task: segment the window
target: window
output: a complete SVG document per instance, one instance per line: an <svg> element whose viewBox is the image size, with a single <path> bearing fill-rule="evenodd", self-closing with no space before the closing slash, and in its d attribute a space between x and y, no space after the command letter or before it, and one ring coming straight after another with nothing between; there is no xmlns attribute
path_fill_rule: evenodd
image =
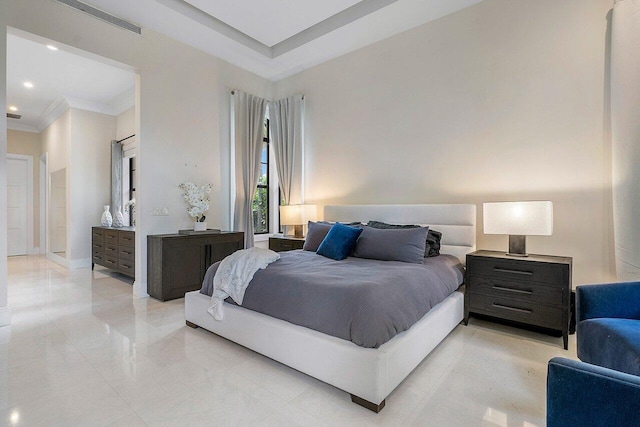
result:
<svg viewBox="0 0 640 427"><path fill-rule="evenodd" d="M269 119L265 118L263 130L263 143L260 166L260 174L256 193L253 200L252 207L254 234L265 234L269 233Z"/></svg>

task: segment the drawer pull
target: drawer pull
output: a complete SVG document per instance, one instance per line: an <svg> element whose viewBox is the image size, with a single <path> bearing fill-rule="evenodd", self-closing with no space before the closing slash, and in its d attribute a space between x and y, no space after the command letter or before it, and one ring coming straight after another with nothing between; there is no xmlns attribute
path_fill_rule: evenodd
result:
<svg viewBox="0 0 640 427"><path fill-rule="evenodd" d="M494 267L494 271L502 273L509 273L522 275L531 276L533 275L533 273L529 271L522 271L509 269L505 269L496 267Z"/></svg>
<svg viewBox="0 0 640 427"><path fill-rule="evenodd" d="M112 239L116 237L112 235L106 235L107 238Z"/></svg>
<svg viewBox="0 0 640 427"><path fill-rule="evenodd" d="M493 303L492 306L494 307L512 311L514 311L529 314L533 313L532 312L532 310L524 309L517 308L504 305L496 303Z"/></svg>
<svg viewBox="0 0 640 427"><path fill-rule="evenodd" d="M127 268L131 268L131 266L125 264L121 264L122 266L123 267L129 269Z"/></svg>
<svg viewBox="0 0 640 427"><path fill-rule="evenodd" d="M534 291L516 289L494 285L492 288L496 290L509 292L521 294L532 295Z"/></svg>
<svg viewBox="0 0 640 427"><path fill-rule="evenodd" d="M122 251L120 252L127 255L131 255L133 253L126 251L122 250L124 251Z"/></svg>

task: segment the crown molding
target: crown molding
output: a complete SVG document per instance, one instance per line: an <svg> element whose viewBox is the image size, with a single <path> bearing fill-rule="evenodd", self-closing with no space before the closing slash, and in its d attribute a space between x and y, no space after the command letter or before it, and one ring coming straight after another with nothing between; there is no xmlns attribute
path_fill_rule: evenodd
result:
<svg viewBox="0 0 640 427"><path fill-rule="evenodd" d="M7 119L7 129L17 131L27 132L34 133L39 133L38 129L34 126L22 124L17 122L16 121L11 119Z"/></svg>
<svg viewBox="0 0 640 427"><path fill-rule="evenodd" d="M113 98L108 104L112 112L111 115L117 116L135 106L135 94L134 88L130 89Z"/></svg>
<svg viewBox="0 0 640 427"><path fill-rule="evenodd" d="M38 133L43 131L52 123L56 120L70 108L70 105L66 98L59 96L51 103L43 113L36 127Z"/></svg>

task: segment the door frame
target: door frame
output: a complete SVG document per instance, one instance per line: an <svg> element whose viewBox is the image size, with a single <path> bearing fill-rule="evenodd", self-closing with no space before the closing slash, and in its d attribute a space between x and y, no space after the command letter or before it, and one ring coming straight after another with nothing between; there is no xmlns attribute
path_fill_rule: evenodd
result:
<svg viewBox="0 0 640 427"><path fill-rule="evenodd" d="M39 254L46 254L48 247L48 235L47 231L48 221L48 206L49 202L48 197L48 189L49 185L48 178L48 153L43 153L39 159L39 237Z"/></svg>
<svg viewBox="0 0 640 427"><path fill-rule="evenodd" d="M7 160L19 160L27 162L27 240L27 255L34 253L34 195L33 168L33 156L9 153L7 153Z"/></svg>

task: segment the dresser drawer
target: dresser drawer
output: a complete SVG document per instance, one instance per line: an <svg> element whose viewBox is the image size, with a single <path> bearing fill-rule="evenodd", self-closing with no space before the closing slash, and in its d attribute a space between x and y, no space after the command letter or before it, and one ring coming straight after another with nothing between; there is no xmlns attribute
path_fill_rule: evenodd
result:
<svg viewBox="0 0 640 427"><path fill-rule="evenodd" d="M135 259L135 252L134 248L128 247L119 247L118 252L118 257L120 261L124 260L133 262Z"/></svg>
<svg viewBox="0 0 640 427"><path fill-rule="evenodd" d="M525 283L512 280L511 281L490 277L478 276L472 275L469 280L467 291L473 294L478 294L506 298L518 301L535 304L552 305L562 307L563 303L564 289L560 286L546 286L531 282Z"/></svg>
<svg viewBox="0 0 640 427"><path fill-rule="evenodd" d="M104 233L103 229L97 228L93 228L92 231L92 241L96 242L97 241L102 242L104 238Z"/></svg>
<svg viewBox="0 0 640 427"><path fill-rule="evenodd" d="M135 275L135 266L133 261L124 260L120 259L118 262L118 269L121 273L134 277Z"/></svg>
<svg viewBox="0 0 640 427"><path fill-rule="evenodd" d="M104 255L102 251L98 251L94 250L92 256L92 262L95 263L102 265L104 262Z"/></svg>
<svg viewBox="0 0 640 427"><path fill-rule="evenodd" d="M523 282L542 282L548 284L566 284L568 281L568 270L561 265L557 265L524 261L474 257L471 257L470 261L467 266L468 270L475 274L484 275L506 280L517 280Z"/></svg>
<svg viewBox="0 0 640 427"><path fill-rule="evenodd" d="M110 243L106 243L104 246L104 254L113 257L117 257L118 247L117 245Z"/></svg>
<svg viewBox="0 0 640 427"><path fill-rule="evenodd" d="M563 324L563 310L559 307L552 307L524 302L496 296L480 295L474 295L470 302L470 309L474 312L500 318L553 329L562 330L567 326Z"/></svg>
<svg viewBox="0 0 640 427"><path fill-rule="evenodd" d="M118 244L121 246L130 247L135 247L135 236L134 232L126 231L120 231L119 236Z"/></svg>
<svg viewBox="0 0 640 427"><path fill-rule="evenodd" d="M98 241L100 242L94 240L92 243L92 250L95 251L100 251L100 252L104 251L104 244L102 241Z"/></svg>
<svg viewBox="0 0 640 427"><path fill-rule="evenodd" d="M118 244L118 231L116 230L104 230L104 241L105 243Z"/></svg>
<svg viewBox="0 0 640 427"><path fill-rule="evenodd" d="M104 262L101 264L104 266L111 269L117 269L118 264L118 260L115 256L111 256L105 255L104 258Z"/></svg>

